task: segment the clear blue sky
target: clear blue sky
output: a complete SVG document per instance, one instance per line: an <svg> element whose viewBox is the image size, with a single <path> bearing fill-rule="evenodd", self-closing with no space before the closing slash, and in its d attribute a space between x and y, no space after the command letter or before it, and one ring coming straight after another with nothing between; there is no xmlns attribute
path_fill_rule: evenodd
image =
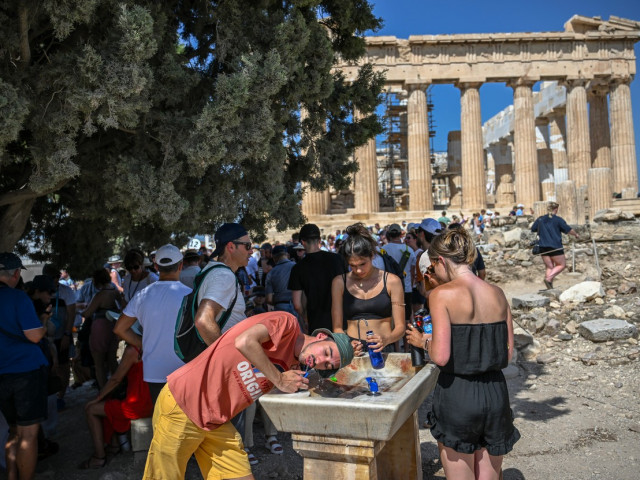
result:
<svg viewBox="0 0 640 480"><path fill-rule="evenodd" d="M372 0L375 14L383 19L385 25L373 35L393 35L400 38L407 38L411 35L446 34L563 31L563 24L575 14L586 16L601 16L605 21L610 15L640 21L640 0L539 0L535 2L523 2L516 0L462 0L440 1L416 0ZM460 129L459 90L450 85L437 85L433 87L434 117L438 133L435 139L435 151L445 151L448 131ZM513 99L513 90L501 83L482 85L480 92L483 122L511 104ZM636 78L631 84L631 88L636 147L636 154L640 155L640 79ZM640 56L640 42L635 45L636 58Z"/></svg>

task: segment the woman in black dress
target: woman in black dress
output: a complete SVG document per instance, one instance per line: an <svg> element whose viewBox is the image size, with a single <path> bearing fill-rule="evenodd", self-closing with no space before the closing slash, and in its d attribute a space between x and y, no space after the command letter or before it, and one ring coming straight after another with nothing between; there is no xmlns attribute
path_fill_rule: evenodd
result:
<svg viewBox="0 0 640 480"><path fill-rule="evenodd" d="M544 283L548 290L553 288L553 279L566 268L566 256L565 258L562 242L561 232L578 238L578 234L560 217L557 215L559 204L555 202L549 202L547 208L549 213L538 218L531 227L531 231L538 233L540 250L540 254L545 265L545 276Z"/></svg>
<svg viewBox="0 0 640 480"><path fill-rule="evenodd" d="M520 436L513 423L506 382L501 370L506 367L513 351L513 325L508 303L501 289L484 281L472 273L471 268L477 253L471 235L467 231L455 229L446 232L436 237L427 251L429 263L423 254L420 266L428 275L433 275L438 285L430 294L429 303L433 326L433 335L420 334L413 329L407 330L407 338L412 345L426 347L432 361L441 368L434 394L432 410L428 416L432 434L437 442L446 477L450 479L499 479L503 455L509 452Z"/></svg>

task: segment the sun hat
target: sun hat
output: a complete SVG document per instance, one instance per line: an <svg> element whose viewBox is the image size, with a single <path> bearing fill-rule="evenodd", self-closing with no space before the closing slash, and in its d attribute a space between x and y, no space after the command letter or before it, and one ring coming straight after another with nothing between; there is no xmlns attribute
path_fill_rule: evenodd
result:
<svg viewBox="0 0 640 480"><path fill-rule="evenodd" d="M233 241L248 234L245 228L241 225L237 223L225 223L216 231L215 236L214 235L216 247L212 254L212 257L217 257L223 253L225 247L228 243Z"/></svg>
<svg viewBox="0 0 640 480"><path fill-rule="evenodd" d="M15 254L10 252L0 252L0 270L5 270L26 269L22 263L21 259Z"/></svg>
<svg viewBox="0 0 640 480"><path fill-rule="evenodd" d="M316 337L318 333L324 333L330 337L336 344L340 357L340 365L338 369L326 370L318 370L318 373L322 376L326 378L334 374L339 369L351 363L354 357L354 353L349 336L343 333L336 333L324 328L320 328L312 331L312 336Z"/></svg>
<svg viewBox="0 0 640 480"><path fill-rule="evenodd" d="M174 265L178 263L183 260L183 256L179 249L175 245L168 244L159 248L156 253L155 261L158 266L169 266Z"/></svg>
<svg viewBox="0 0 640 480"><path fill-rule="evenodd" d="M107 263L111 264L120 263L123 261L119 255L113 255L109 257Z"/></svg>

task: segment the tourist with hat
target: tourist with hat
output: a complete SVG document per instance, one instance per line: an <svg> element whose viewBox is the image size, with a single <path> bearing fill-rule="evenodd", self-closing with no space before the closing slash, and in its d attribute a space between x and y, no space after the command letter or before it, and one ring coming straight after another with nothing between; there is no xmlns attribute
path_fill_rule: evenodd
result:
<svg viewBox="0 0 640 480"><path fill-rule="evenodd" d="M47 416L47 385L45 368L48 362L38 343L45 336L45 331L37 315L32 301L24 291L16 289L24 266L18 256L9 252L0 252L0 317L2 321L0 328L0 349L3 353L0 357L0 409L10 427L8 439L6 443L6 470L9 478L32 479L35 473L38 451L37 441L39 425Z"/></svg>
<svg viewBox="0 0 640 480"><path fill-rule="evenodd" d="M417 227L415 231L420 247L424 250L416 256L416 264L419 264L422 254L427 251L433 239L444 231L440 222L432 218L425 218ZM422 271L418 268L416 268L415 280L419 293L426 298L428 297L427 291L425 287L424 277Z"/></svg>
<svg viewBox="0 0 640 480"><path fill-rule="evenodd" d="M308 388L308 379L304 377L304 370L314 368L330 374L352 362L354 350L347 336L322 329L313 332L312 336L303 334L296 318L287 312L276 311L250 317L231 328L196 358L170 375L167 384L160 394L154 412L154 434L149 451L143 479L183 480L188 460L194 454L204 478L253 478L249 461L238 432L229 420L275 387L285 394Z"/></svg>
<svg viewBox="0 0 640 480"><path fill-rule="evenodd" d="M119 270L122 264L122 258L118 255L113 255L108 258L107 264L111 279L112 282L120 293L123 293L122 280L120 275Z"/></svg>
<svg viewBox="0 0 640 480"><path fill-rule="evenodd" d="M388 241L383 250L388 254L399 264L403 271L403 278L399 279L403 282L404 293L405 315L405 321L410 321L412 313L411 305L413 287L412 286L416 265L416 255L413 249L407 244L402 242L403 229L397 224L391 224L387 230L386 235Z"/></svg>
<svg viewBox="0 0 640 480"><path fill-rule="evenodd" d="M149 386L152 402L154 402L165 384L168 375L185 363L174 352L174 333L176 319L184 297L190 293L192 289L184 285L179 279L183 263L183 255L176 246L168 244L159 248L156 253L156 261L160 274L159 280L151 284L136 294L127 305L115 324L114 333L129 344L142 351L143 379ZM136 332L136 321L142 327L142 337Z"/></svg>

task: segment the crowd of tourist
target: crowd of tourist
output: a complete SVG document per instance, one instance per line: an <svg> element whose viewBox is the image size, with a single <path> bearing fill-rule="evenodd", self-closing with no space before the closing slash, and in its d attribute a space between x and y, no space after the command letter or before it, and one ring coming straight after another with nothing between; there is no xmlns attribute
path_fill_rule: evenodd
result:
<svg viewBox="0 0 640 480"><path fill-rule="evenodd" d="M223 478L251 478L251 466L259 462L253 452L253 420L260 409L259 396L275 387L286 393L309 387L305 369L326 370L329 374L370 349L379 352L407 351L411 344L425 349L441 370L433 408L426 423L437 441L447 477L461 478L470 472L484 471L484 478L498 478L502 458L520 437L512 422L504 379L500 372L513 352L513 329L508 305L501 290L485 282L485 266L475 241L500 213L483 210L469 217L443 214L414 223L364 226L361 222L325 235L315 224L306 224L286 242L255 244L241 224L224 223L215 234L215 248L200 247L183 251L169 243L148 254L136 248L114 255L81 284L74 282L65 270L49 264L29 283L21 283L22 260L12 253L0 253L0 308L4 324L0 329L0 347L6 353L0 361L0 408L11 429L6 445L8 478L32 479L37 459L57 452L58 445L50 439L56 431L57 411L64 409L66 391L91 383L98 393L84 408L94 452L78 468L99 470L114 454L131 449L128 433L132 420L153 415L154 433L143 478L183 479L187 462L193 453L205 478L212 468ZM553 278L563 269L560 232L576 235L557 214L558 204L549 204L549 214L536 220L531 229L539 234L546 271L545 283L550 289ZM187 363L175 350L176 321L190 297L194 303L193 322L203 352ZM428 307L433 320L433 335L410 329L413 313ZM284 452L275 427L263 414L266 446L273 455ZM524 206L518 204L509 215L523 215ZM118 363L117 354L120 340L126 344Z"/></svg>

